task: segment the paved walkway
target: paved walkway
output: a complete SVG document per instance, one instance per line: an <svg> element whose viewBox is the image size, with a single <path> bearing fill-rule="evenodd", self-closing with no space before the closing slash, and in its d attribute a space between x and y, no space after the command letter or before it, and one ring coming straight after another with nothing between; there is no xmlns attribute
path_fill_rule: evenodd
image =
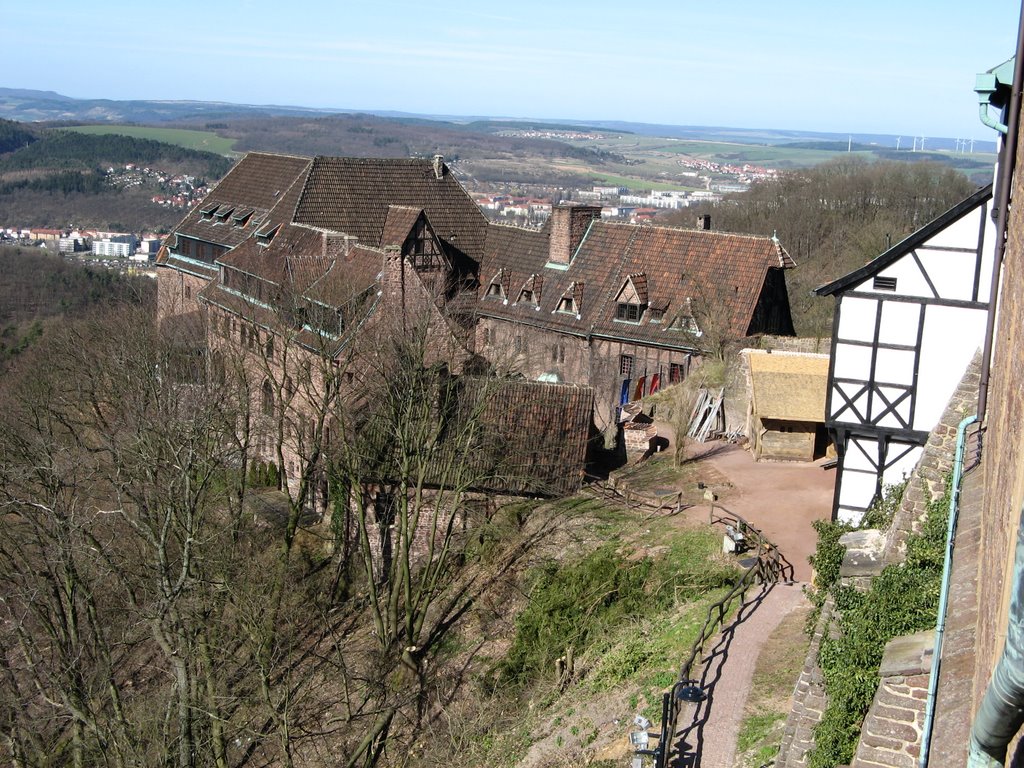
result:
<svg viewBox="0 0 1024 768"><path fill-rule="evenodd" d="M674 764L675 768L732 768L735 755L737 738L756 663L764 642L787 615L806 602L800 583L789 585L779 584L764 591L750 593L735 622L721 636L706 658L700 683L709 696L705 701L681 712L677 734L677 754L681 755Z"/></svg>

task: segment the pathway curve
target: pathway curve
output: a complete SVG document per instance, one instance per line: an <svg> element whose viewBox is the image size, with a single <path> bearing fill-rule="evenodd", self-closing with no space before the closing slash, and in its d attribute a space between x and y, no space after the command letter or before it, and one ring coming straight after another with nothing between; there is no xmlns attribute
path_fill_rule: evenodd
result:
<svg viewBox="0 0 1024 768"><path fill-rule="evenodd" d="M758 657L766 640L783 619L806 602L801 583L785 585L780 583L750 595L731 626L721 633L716 644L706 656L699 684L708 694L706 700L681 712L676 738L678 759L673 768L732 768L736 750L737 738Z"/></svg>

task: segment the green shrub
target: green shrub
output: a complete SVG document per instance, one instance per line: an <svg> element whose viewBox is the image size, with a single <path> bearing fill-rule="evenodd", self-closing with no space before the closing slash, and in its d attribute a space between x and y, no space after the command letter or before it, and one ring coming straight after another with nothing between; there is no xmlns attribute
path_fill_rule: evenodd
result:
<svg viewBox="0 0 1024 768"><path fill-rule="evenodd" d="M901 564L888 566L875 578L866 593L832 582L828 589L834 600L838 635L824 637L818 656L829 701L821 720L815 728L815 747L809 755L808 768L830 768L850 762L856 747L863 718L867 712L879 683L878 670L886 643L892 638L933 627L936 620L944 557L950 491L947 483L946 495L930 504L921 531L907 538L907 559ZM827 563L832 564L832 544L826 541ZM834 531L826 524L823 528L830 538Z"/></svg>
<svg viewBox="0 0 1024 768"><path fill-rule="evenodd" d="M540 673L554 670L555 662L571 647L577 654L620 621L643 613L649 597L644 590L653 563L647 559L629 563L616 553L613 545L604 545L576 563L561 567L555 562L541 568L534 576L528 605L517 619L515 639L499 671L504 681L521 686Z"/></svg>

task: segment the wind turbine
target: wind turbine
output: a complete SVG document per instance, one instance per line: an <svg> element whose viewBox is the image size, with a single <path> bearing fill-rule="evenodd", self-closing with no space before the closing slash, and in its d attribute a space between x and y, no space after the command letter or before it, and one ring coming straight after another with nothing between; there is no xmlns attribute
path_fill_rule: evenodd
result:
<svg viewBox="0 0 1024 768"><path fill-rule="evenodd" d="M897 137L896 146L896 151L899 151L900 147L901 139L903 137L899 136L901 137Z"/></svg>

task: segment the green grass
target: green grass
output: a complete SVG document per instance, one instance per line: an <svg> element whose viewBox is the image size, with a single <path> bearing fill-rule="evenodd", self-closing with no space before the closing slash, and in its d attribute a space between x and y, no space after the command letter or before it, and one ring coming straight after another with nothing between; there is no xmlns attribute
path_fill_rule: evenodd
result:
<svg viewBox="0 0 1024 768"><path fill-rule="evenodd" d="M778 740L771 738L778 724L786 718L785 713L768 711L764 711L744 719L739 733L737 737L737 754L746 754L747 764L759 766L764 765L777 754L779 747Z"/></svg>
<svg viewBox="0 0 1024 768"><path fill-rule="evenodd" d="M595 185L604 186L613 186L626 187L633 191L655 190L662 191L690 191L704 188L680 183L663 182L606 174L591 174Z"/></svg>
<svg viewBox="0 0 1024 768"><path fill-rule="evenodd" d="M126 125L90 125L70 127L69 130L92 135L113 134L158 141L194 150L207 151L223 155L231 155L236 140L219 136L214 132L182 129Z"/></svg>

